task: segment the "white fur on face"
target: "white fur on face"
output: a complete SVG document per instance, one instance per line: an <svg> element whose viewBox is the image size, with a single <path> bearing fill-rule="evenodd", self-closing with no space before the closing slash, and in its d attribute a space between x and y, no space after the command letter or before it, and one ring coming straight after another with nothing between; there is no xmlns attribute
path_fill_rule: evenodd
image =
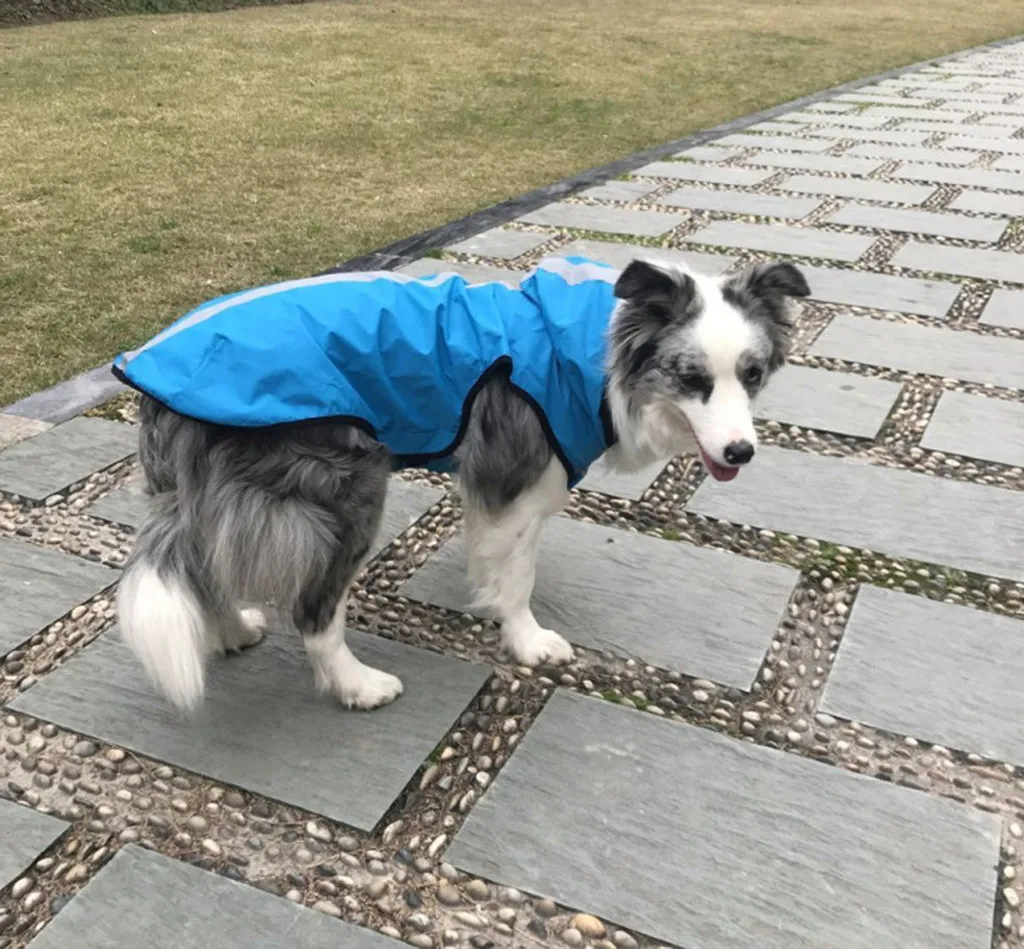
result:
<svg viewBox="0 0 1024 949"><path fill-rule="evenodd" d="M738 374L741 357L759 348L760 341L755 328L738 310L723 299L718 283L699 275L696 279L705 306L690 330L696 344L703 353L706 367L714 383L710 398L705 402L699 398L688 398L680 401L679 405L701 447L716 463L725 464L724 449L731 443L746 441L756 447L757 441L751 409L751 399Z"/></svg>

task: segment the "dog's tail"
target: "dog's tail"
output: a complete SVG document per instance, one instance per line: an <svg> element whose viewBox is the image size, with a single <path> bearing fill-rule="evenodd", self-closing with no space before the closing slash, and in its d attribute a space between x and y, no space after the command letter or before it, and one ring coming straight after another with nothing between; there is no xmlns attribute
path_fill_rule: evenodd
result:
<svg viewBox="0 0 1024 949"><path fill-rule="evenodd" d="M197 586L194 553L185 523L178 515L173 493L149 499L152 509L141 529L119 585L117 597L118 620L123 638L136 654L149 677L171 703L186 712L194 710L200 703L204 690L204 660L207 649L207 625L211 620L203 606L203 593Z"/></svg>

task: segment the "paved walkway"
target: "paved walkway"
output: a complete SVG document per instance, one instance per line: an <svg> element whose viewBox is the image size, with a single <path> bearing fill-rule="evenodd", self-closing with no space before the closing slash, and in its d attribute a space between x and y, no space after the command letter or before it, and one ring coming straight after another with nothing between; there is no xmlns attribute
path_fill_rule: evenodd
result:
<svg viewBox="0 0 1024 949"><path fill-rule="evenodd" d="M813 289L792 366L774 381L761 408L763 451L739 480L718 486L688 457L630 479L594 472L546 534L537 604L541 621L566 631L579 652L572 668L531 672L499 662L494 625L465 613L458 507L445 478L396 477L378 555L361 581L352 610L357 652L404 676L407 694L379 713L348 713L313 698L299 643L282 636L214 667L209 704L197 726L184 727L156 700L112 630L111 589L139 516L130 424L84 417L45 431L23 425L0 465L0 797L0 949L106 949L121 945L218 949L418 946L750 949L1013 949L1024 942L1024 482L1024 45L971 54L808 107L646 167L449 248L445 265L472 276L513 280L541 254L581 252L622 263L643 243L714 273L777 254L804 259ZM440 265L426 259L407 269L426 274Z"/></svg>

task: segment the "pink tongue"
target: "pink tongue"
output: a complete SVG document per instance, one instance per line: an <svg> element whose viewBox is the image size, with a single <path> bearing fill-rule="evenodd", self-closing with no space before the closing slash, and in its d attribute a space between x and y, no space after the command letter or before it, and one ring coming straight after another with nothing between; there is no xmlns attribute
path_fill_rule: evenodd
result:
<svg viewBox="0 0 1024 949"><path fill-rule="evenodd" d="M710 458L705 451L701 448L701 456L705 467L715 480L722 482L730 481L736 477L739 472L739 467L729 467L719 464Z"/></svg>

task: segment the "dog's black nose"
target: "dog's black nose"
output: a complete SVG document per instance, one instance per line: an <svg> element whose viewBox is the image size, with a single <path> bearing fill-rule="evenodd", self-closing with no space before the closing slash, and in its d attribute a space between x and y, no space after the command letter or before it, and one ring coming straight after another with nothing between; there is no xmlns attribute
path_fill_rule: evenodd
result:
<svg viewBox="0 0 1024 949"><path fill-rule="evenodd" d="M741 440L728 444L725 448L723 453L726 463L733 466L737 466L746 464L753 458L755 451L754 447L748 440Z"/></svg>

